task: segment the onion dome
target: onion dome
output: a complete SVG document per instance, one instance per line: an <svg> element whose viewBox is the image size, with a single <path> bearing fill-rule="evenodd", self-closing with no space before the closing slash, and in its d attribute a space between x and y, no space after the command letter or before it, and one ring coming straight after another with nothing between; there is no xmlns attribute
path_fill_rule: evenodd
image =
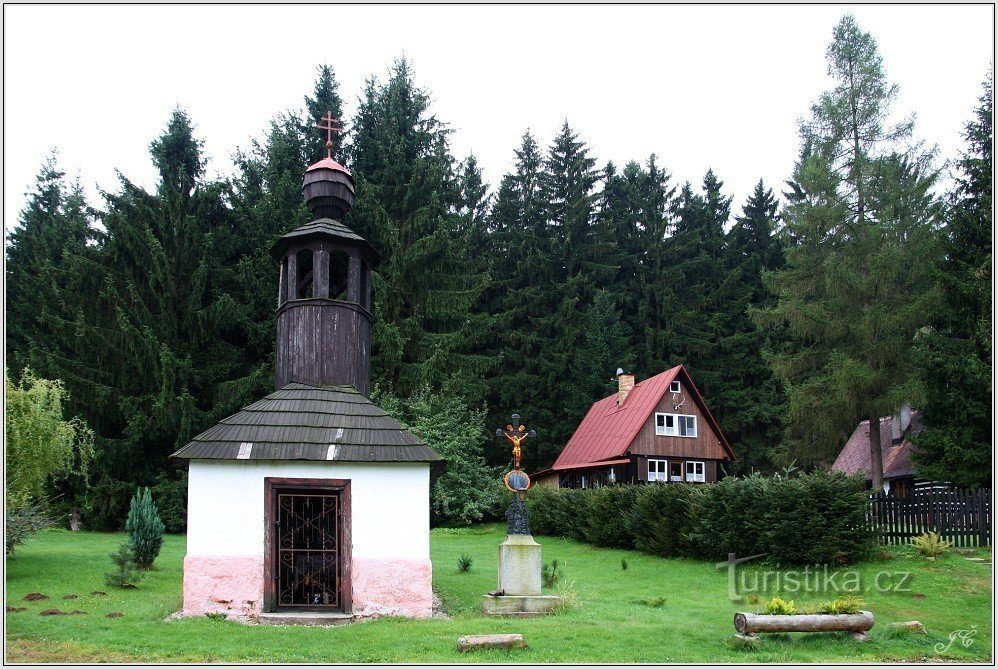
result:
<svg viewBox="0 0 998 669"><path fill-rule="evenodd" d="M346 168L328 156L312 165L305 171L302 190L308 208L317 219L326 218L341 220L354 204L354 179Z"/></svg>

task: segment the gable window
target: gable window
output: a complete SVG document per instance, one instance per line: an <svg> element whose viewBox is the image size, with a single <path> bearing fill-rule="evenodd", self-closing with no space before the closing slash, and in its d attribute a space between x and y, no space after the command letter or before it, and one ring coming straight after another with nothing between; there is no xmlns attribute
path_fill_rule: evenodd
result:
<svg viewBox="0 0 998 669"><path fill-rule="evenodd" d="M703 461L686 461L686 482L705 482L705 467Z"/></svg>
<svg viewBox="0 0 998 669"><path fill-rule="evenodd" d="M672 381L670 385L670 392L675 393L681 393L681 385L679 381Z"/></svg>
<svg viewBox="0 0 998 669"><path fill-rule="evenodd" d="M661 436L674 436L697 437L697 431L696 416L692 415L657 413L655 415L655 434Z"/></svg>
<svg viewBox="0 0 998 669"><path fill-rule="evenodd" d="M666 472L667 462L666 460L650 459L648 461L648 482L660 481L664 482L668 481Z"/></svg>

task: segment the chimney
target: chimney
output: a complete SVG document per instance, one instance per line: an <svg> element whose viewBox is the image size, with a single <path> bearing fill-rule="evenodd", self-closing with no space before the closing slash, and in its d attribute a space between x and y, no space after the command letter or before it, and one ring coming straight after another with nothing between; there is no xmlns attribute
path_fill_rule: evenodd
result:
<svg viewBox="0 0 998 669"><path fill-rule="evenodd" d="M900 411L900 425L899 425L901 433L903 434L909 429L911 422L911 406L909 402L905 402Z"/></svg>
<svg viewBox="0 0 998 669"><path fill-rule="evenodd" d="M622 368L618 368L617 372L618 386L618 397L617 402L618 406L623 405L628 395L634 387L635 378L633 374L625 374Z"/></svg>

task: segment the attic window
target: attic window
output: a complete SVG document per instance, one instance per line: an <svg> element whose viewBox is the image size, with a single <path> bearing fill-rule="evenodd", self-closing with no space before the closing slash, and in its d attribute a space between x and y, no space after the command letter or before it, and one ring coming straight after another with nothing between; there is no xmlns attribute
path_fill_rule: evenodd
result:
<svg viewBox="0 0 998 669"><path fill-rule="evenodd" d="M672 381L670 385L670 393L681 393L681 385L679 381Z"/></svg>
<svg viewBox="0 0 998 669"><path fill-rule="evenodd" d="M676 414L655 413L655 434L659 436L678 436L691 437L695 438L697 434L696 416Z"/></svg>

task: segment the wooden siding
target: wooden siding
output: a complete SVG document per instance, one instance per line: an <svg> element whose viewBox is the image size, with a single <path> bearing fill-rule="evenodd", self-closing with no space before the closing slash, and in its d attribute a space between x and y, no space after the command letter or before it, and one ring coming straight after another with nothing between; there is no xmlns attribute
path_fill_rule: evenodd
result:
<svg viewBox="0 0 998 669"><path fill-rule="evenodd" d="M684 458L688 459L725 461L729 459L717 435L711 428L703 413L684 385L682 391L675 396L670 392L666 392L647 421L640 429L628 449L630 454L643 456ZM696 416L697 428L697 437L663 436L655 434L655 413L670 413ZM644 468L644 479L641 478L641 468L639 464L638 471L640 480L647 480L647 467ZM681 408L677 410L673 407L680 404Z"/></svg>
<svg viewBox="0 0 998 669"><path fill-rule="evenodd" d="M370 362L370 315L357 304L319 298L287 301L277 313L276 387L278 390L293 381L315 386L334 385L351 385L366 397L369 392Z"/></svg>

